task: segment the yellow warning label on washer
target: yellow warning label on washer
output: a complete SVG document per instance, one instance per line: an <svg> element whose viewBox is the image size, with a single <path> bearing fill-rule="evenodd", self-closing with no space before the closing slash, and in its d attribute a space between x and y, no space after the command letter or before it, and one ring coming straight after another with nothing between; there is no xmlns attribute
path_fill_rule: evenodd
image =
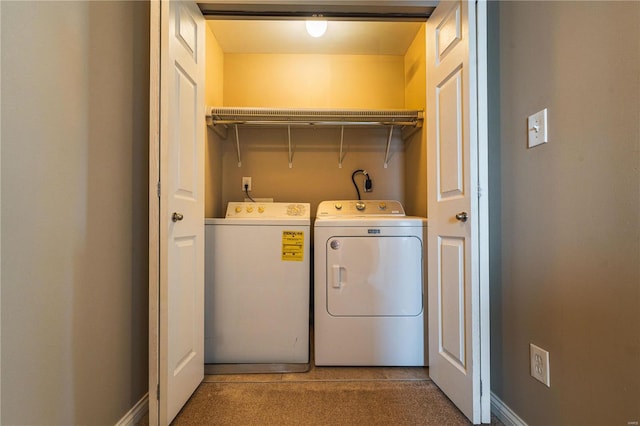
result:
<svg viewBox="0 0 640 426"><path fill-rule="evenodd" d="M288 231L284 230L282 234L282 261L303 261L304 255L304 231Z"/></svg>

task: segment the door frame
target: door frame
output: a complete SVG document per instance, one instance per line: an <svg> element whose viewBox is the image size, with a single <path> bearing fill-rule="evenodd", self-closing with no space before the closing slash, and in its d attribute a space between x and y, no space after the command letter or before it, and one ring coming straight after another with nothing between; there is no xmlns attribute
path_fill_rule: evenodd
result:
<svg viewBox="0 0 640 426"><path fill-rule="evenodd" d="M162 0L150 0L150 99L149 138L149 376L149 424L158 424L158 402L157 398L159 385L159 314L158 305L161 273L160 254L160 199L159 194L161 141L159 129L160 103L160 59L161 55L160 36L161 27L160 14ZM478 0L469 3L476 5L477 41L476 51L478 64L477 110L478 128L478 174L479 231L477 244L479 248L479 278L480 300L479 325L481 342L490 342L489 267L489 217L488 140L488 120L486 107L488 103L487 70L487 0ZM480 373L482 386L481 405L489 410L482 410L482 422L490 420L490 344L482 344ZM265 4L296 4L300 1L275 1L265 0ZM406 3L428 5L433 5L437 3L432 1L415 1ZM324 2L312 0L304 4L316 3L320 5Z"/></svg>
<svg viewBox="0 0 640 426"><path fill-rule="evenodd" d="M482 408L481 419L482 423L491 423L491 404L490 345L490 284L489 267L490 256L489 199L490 192L489 183L489 140L488 117L488 7L487 0L476 0L476 23L477 97L477 125L478 133L477 137L478 175L478 239L479 269L478 284L480 293L479 298L479 326L481 347L480 357L481 361L480 370L481 390L480 403Z"/></svg>
<svg viewBox="0 0 640 426"><path fill-rule="evenodd" d="M150 97L149 106L150 110L149 121L149 262L149 319L148 323L149 361L149 388L148 392L149 402L149 425L159 425L159 384L160 380L159 361L160 350L159 309L160 283L160 196L159 192L160 172L160 122L161 40L160 36L161 26L161 0L150 0Z"/></svg>

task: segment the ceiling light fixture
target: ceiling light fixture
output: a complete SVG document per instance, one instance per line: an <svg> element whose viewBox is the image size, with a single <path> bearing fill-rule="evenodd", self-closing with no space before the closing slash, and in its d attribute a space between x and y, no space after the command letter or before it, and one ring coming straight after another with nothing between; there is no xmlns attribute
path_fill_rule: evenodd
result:
<svg viewBox="0 0 640 426"><path fill-rule="evenodd" d="M305 23L308 34L316 38L320 37L324 35L327 29L328 24L326 20L322 19L322 15L313 15L311 19L307 19Z"/></svg>

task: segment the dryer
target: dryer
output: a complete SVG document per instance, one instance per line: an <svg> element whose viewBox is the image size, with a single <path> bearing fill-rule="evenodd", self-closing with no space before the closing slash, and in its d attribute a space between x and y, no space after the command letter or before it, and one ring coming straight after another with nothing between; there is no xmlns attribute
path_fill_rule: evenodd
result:
<svg viewBox="0 0 640 426"><path fill-rule="evenodd" d="M392 200L339 200L321 202L318 207L314 229L314 340L316 365L372 366L426 366L425 312L424 280L426 269L426 241L427 219L407 216L400 202Z"/></svg>
<svg viewBox="0 0 640 426"><path fill-rule="evenodd" d="M307 371L309 364L310 247L310 205L306 203L263 203L229 202L225 218L205 219L205 360L207 373Z"/></svg>

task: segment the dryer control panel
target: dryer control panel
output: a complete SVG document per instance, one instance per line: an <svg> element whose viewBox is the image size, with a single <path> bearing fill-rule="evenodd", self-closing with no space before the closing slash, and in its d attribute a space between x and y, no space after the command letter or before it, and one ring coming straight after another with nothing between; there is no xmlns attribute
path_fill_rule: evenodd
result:
<svg viewBox="0 0 640 426"><path fill-rule="evenodd" d="M251 218L260 219L283 218L310 218L310 203L296 203L274 202L264 203L242 202L229 202L227 207L226 218Z"/></svg>
<svg viewBox="0 0 640 426"><path fill-rule="evenodd" d="M324 201L319 204L316 216L321 217L350 216L405 216L405 212L400 202L395 200L335 200L331 201Z"/></svg>

